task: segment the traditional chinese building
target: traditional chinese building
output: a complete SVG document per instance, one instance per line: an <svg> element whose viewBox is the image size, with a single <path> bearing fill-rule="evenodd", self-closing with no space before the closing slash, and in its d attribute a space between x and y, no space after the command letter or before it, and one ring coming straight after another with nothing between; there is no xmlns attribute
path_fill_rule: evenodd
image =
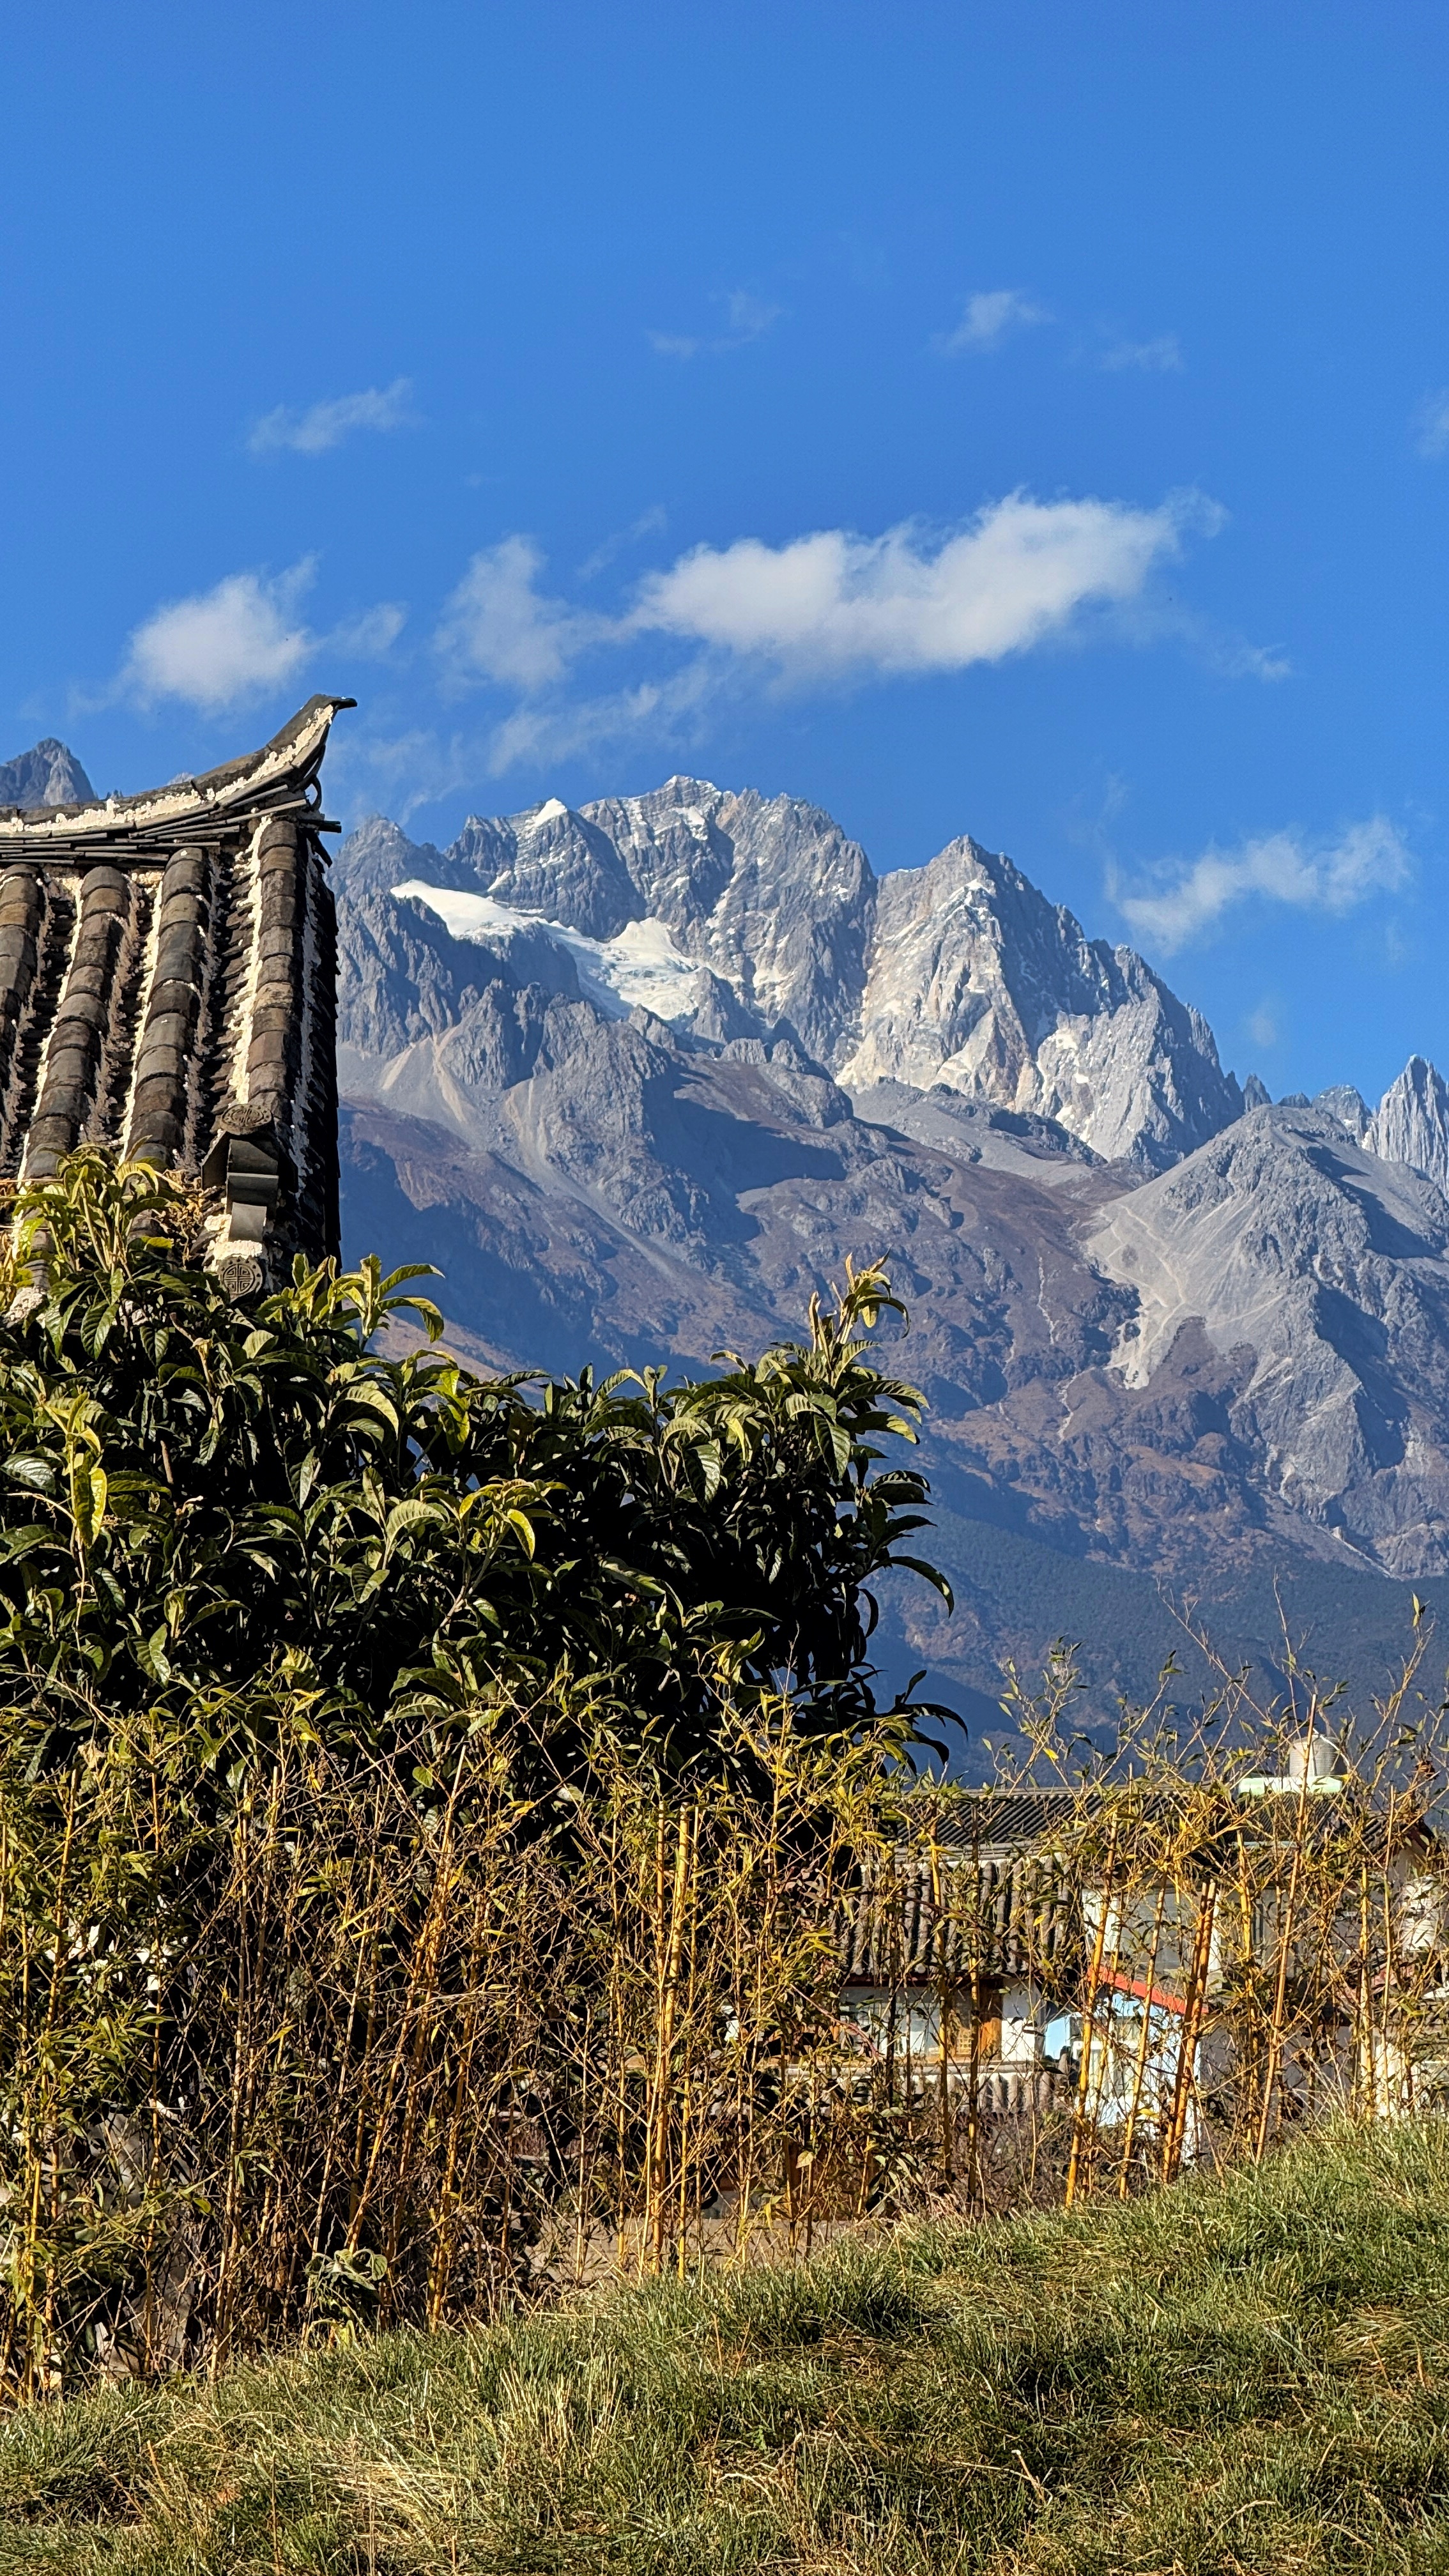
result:
<svg viewBox="0 0 1449 2576"><path fill-rule="evenodd" d="M1057 1855L1054 1837L1068 1830L1080 1812L1070 1792L970 1793L940 1816L932 1833L872 1863L842 1923L841 2018L866 2036L875 2051L898 2058L908 2083L943 2076L955 2087L970 2077L987 2108L1006 2111L1049 2098L1050 2079L1069 2054L1071 2009L1078 2002L1084 1944L1080 1889Z"/></svg>
<svg viewBox="0 0 1449 2576"><path fill-rule="evenodd" d="M871 1858L841 1919L840 2017L906 2097L967 2089L984 2113L1012 2111L1075 2095L1081 2123L1132 2142L1172 2135L1174 2156L1197 2154L1209 2109L1223 2126L1259 2124L1266 2095L1274 2123L1339 2106L1384 2119L1449 2101L1449 1855L1409 1794L1360 1782L1327 1739L1312 1731L1289 1747L1282 1769L1225 1779L1215 1791L972 1791L944 1800L929 1789L899 1846Z"/></svg>
<svg viewBox="0 0 1449 2576"><path fill-rule="evenodd" d="M352 699L316 696L261 750L206 774L132 796L0 812L0 1182L47 1176L75 1148L90 1143L174 1169L203 1185L208 1205L209 1258L237 1294L261 1286L301 1251L315 1260L338 1249L338 1165L335 1048L335 921L322 835L337 828L322 813L319 774L333 716Z"/></svg>

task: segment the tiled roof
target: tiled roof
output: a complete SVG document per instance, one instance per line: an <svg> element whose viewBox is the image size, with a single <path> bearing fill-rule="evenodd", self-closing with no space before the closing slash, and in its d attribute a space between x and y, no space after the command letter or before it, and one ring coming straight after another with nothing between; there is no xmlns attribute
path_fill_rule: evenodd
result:
<svg viewBox="0 0 1449 2576"><path fill-rule="evenodd" d="M335 1049L335 916L325 873L319 775L332 718L353 700L315 696L267 746L221 769L136 796L37 809L0 808L0 1181L49 1175L64 1154L87 1142L172 1167L204 1184L209 1202L210 1258L237 1290L259 1285L301 1249L314 1259L336 1249L338 1172Z"/></svg>
<svg viewBox="0 0 1449 2576"><path fill-rule="evenodd" d="M1069 1790L984 1790L966 1793L942 1807L936 1826L936 1837L943 1846L988 1848L1028 1848L1096 1812L1101 1799L1091 1790L1079 1794Z"/></svg>
<svg viewBox="0 0 1449 2576"><path fill-rule="evenodd" d="M849 1984L887 1985L924 1980L955 1982L973 1970L989 1978L1042 1978L1074 1957L1080 1938L1080 1909L1065 1873L1050 1860L1029 1854L980 1856L975 1866L947 1858L935 1869L916 1854L895 1853L863 1872L860 1885L843 1910L840 1934L842 1975Z"/></svg>

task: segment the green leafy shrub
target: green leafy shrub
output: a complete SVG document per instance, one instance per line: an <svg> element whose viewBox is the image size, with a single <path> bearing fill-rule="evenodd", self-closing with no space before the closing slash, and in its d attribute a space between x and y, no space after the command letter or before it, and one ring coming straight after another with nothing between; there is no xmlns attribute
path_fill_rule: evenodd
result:
<svg viewBox="0 0 1449 2576"><path fill-rule="evenodd" d="M296 1268L282 1292L238 1307L195 1259L197 1209L172 1177L89 1153L19 1194L0 1274L0 1601L0 1689L42 1724L41 1766L96 1718L153 1705L158 1691L246 1691L278 1668L320 1692L332 1724L374 1737L422 1662L468 1701L485 1673L529 1690L560 1671L612 1678L615 1723L677 1775L720 1758L712 1721L717 1673L727 1666L733 1691L789 1689L797 1725L817 1736L876 1732L881 1723L866 1662L872 1579L896 1562L926 1494L918 1474L879 1465L882 1435L913 1438L920 1398L873 1366L864 1337L892 1296L879 1270L851 1277L837 1312L811 1307L811 1336L701 1383L665 1387L662 1373L562 1384L479 1379L433 1348L442 1320L413 1284L424 1272ZM396 1352L387 1329L415 1319L427 1345Z"/></svg>
<svg viewBox="0 0 1449 2576"><path fill-rule="evenodd" d="M88 2369L149 2373L349 2318L440 2320L496 2308L567 2210L580 2260L603 2224L653 2267L726 2192L744 2229L787 2154L784 2064L834 2018L833 1906L852 1856L875 1832L914 1719L871 1694L868 1585L919 1521L921 1478L880 1464L882 1436L911 1434L919 1400L874 1368L865 1335L890 1293L878 1271L850 1278L837 1310L812 1308L809 1337L701 1384L481 1381L434 1348L440 1320L408 1272L296 1270L281 1292L234 1306L200 1261L200 1211L175 1180L89 1154L17 1196L0 1279L0 2055L0 2384L31 2394L69 2386Z"/></svg>

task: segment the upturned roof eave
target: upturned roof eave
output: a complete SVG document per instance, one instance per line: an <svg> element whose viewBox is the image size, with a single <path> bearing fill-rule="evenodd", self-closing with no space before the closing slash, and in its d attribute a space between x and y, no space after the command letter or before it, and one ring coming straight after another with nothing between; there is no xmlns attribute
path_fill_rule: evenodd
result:
<svg viewBox="0 0 1449 2576"><path fill-rule="evenodd" d="M158 788L127 797L115 796L53 807L0 809L0 859L95 857L128 842L166 841L174 845L193 827L203 839L254 811L273 811L291 801L304 802L317 778L334 715L357 704L352 697L316 694L260 750L203 775L178 779Z"/></svg>

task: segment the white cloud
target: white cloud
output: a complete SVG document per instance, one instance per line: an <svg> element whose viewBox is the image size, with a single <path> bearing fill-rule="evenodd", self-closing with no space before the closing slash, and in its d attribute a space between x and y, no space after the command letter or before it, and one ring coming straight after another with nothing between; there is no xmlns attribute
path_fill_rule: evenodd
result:
<svg viewBox="0 0 1449 2576"><path fill-rule="evenodd" d="M297 603L312 581L315 565L310 557L271 581L254 571L225 576L212 590L163 605L133 632L117 689L148 701L173 696L212 713L290 679L310 656L315 640L297 617Z"/></svg>
<svg viewBox="0 0 1449 2576"><path fill-rule="evenodd" d="M351 620L345 621L320 640L320 648L373 660L385 658L406 623L406 609L398 603L380 603Z"/></svg>
<svg viewBox="0 0 1449 2576"><path fill-rule="evenodd" d="M1200 495L1178 494L1149 510L1092 498L1041 502L1019 492L986 506L967 524L941 534L907 522L872 538L836 528L773 545L748 537L721 548L701 546L638 583L631 608L615 616L582 610L541 587L545 561L533 541L517 533L476 554L445 608L434 639L448 684L461 691L485 683L510 690L517 702L479 748L483 767L495 772L529 760L553 760L640 729L686 726L723 693L756 687L848 686L873 678L955 672L1071 636L1089 610L1110 612L1113 633L1136 643L1178 630L1151 601L1152 574L1179 553L1186 533L1215 534L1225 515ZM667 638L692 650L614 690L576 698L568 686L584 656L639 651L649 638Z"/></svg>
<svg viewBox="0 0 1449 2576"><path fill-rule="evenodd" d="M609 622L539 595L535 582L545 560L530 540L516 534L475 555L459 585L447 602L435 641L455 682L484 678L533 694L561 680L573 658L591 641L609 631Z"/></svg>
<svg viewBox="0 0 1449 2576"><path fill-rule="evenodd" d="M661 532L667 524L667 513L662 504L655 504L642 513L627 528L617 531L602 541L578 568L578 579L585 581L592 580L612 563L618 555L647 535Z"/></svg>
<svg viewBox="0 0 1449 2576"><path fill-rule="evenodd" d="M386 656L405 623L406 611L397 603L381 603L319 636L300 618L300 602L315 578L316 560L310 556L273 579L252 570L226 576L209 591L164 604L134 630L122 668L107 697L132 697L146 704L173 697L214 713L289 682L322 651L376 660Z"/></svg>
<svg viewBox="0 0 1449 2576"><path fill-rule="evenodd" d="M1183 372L1184 360L1176 334L1165 334L1143 342L1124 341L1111 346L1102 356L1098 364L1106 371Z"/></svg>
<svg viewBox="0 0 1449 2576"><path fill-rule="evenodd" d="M646 335L656 354L686 361L700 355L720 355L742 348L764 335L783 314L784 308L764 301L747 290L737 289L716 300L724 302L727 324L725 332L716 336L672 334L651 330Z"/></svg>
<svg viewBox="0 0 1449 2576"><path fill-rule="evenodd" d="M399 377L387 388L370 388L336 399L320 402L299 413L280 406L255 423L248 444L256 454L287 450L310 456L326 453L358 430L385 432L416 425L411 380Z"/></svg>
<svg viewBox="0 0 1449 2576"><path fill-rule="evenodd" d="M949 671L1002 658L1062 632L1085 603L1127 602L1139 593L1156 563L1177 553L1182 529L1202 512L1192 501L1171 500L1153 511L1092 499L1043 503L1019 493L987 506L967 526L933 543L908 522L872 539L844 530L823 530L776 547L746 537L721 550L702 546L644 582L627 628L669 632L730 653L769 660L788 678Z"/></svg>
<svg viewBox="0 0 1449 2576"><path fill-rule="evenodd" d="M1258 646L1244 638L1216 633L1204 623L1181 620L1180 631L1196 633L1204 656L1210 666L1227 678L1252 677L1272 684L1292 676L1293 666L1283 648Z"/></svg>
<svg viewBox="0 0 1449 2576"><path fill-rule="evenodd" d="M1436 460L1449 451L1449 387L1424 396L1415 413L1413 423L1417 453L1426 459Z"/></svg>
<svg viewBox="0 0 1449 2576"><path fill-rule="evenodd" d="M405 824L420 807L474 787L487 767L476 739L459 734L446 739L423 727L391 736L372 729L364 719L363 729L336 733L328 752L329 801L333 811L342 814L351 826L368 814L380 811Z"/></svg>
<svg viewBox="0 0 1449 2576"><path fill-rule="evenodd" d="M719 677L697 660L666 679L587 698L523 702L499 722L442 735L422 727L392 737L365 727L338 737L329 753L328 774L333 808L353 821L379 809L404 824L422 806L478 787L479 782L521 766L546 766L629 739L646 728L656 740L686 727L694 710L718 697Z"/></svg>
<svg viewBox="0 0 1449 2576"><path fill-rule="evenodd" d="M975 293L967 300L961 320L953 331L936 335L933 345L944 354L993 351L1010 332L1050 322L1052 315L1017 289L1000 289Z"/></svg>
<svg viewBox="0 0 1449 2576"><path fill-rule="evenodd" d="M569 703L521 706L495 728L486 744L485 765L494 776L522 763L553 763L628 737L645 727L666 735L684 726L708 703L713 703L728 684L725 676L698 657L668 678Z"/></svg>
<svg viewBox="0 0 1449 2576"><path fill-rule="evenodd" d="M1382 814L1347 827L1336 841L1313 845L1292 828L1251 840L1230 851L1211 848L1188 866L1182 866L1156 890L1125 894L1110 886L1116 903L1136 934L1169 955L1216 924L1230 907L1252 896L1309 909L1345 914L1376 892L1402 887L1412 873L1412 855L1396 827Z"/></svg>
<svg viewBox="0 0 1449 2576"><path fill-rule="evenodd" d="M633 689L561 706L521 706L496 727L488 738L483 759L490 774L498 775L523 763L552 763L621 738L643 726L666 718L661 686L645 683Z"/></svg>
<svg viewBox="0 0 1449 2576"><path fill-rule="evenodd" d="M1140 647L1171 641L1187 647L1204 667L1228 680L1252 679L1269 686L1292 677L1294 666L1283 647L1257 644L1194 609L1179 597L1147 592L1115 613L1115 632ZM1216 535L1227 523L1227 513L1216 513L1205 500L1195 521L1195 534Z"/></svg>
<svg viewBox="0 0 1449 2576"><path fill-rule="evenodd" d="M728 326L738 343L760 337L782 316L783 308L767 302L746 290L736 289L725 298Z"/></svg>

